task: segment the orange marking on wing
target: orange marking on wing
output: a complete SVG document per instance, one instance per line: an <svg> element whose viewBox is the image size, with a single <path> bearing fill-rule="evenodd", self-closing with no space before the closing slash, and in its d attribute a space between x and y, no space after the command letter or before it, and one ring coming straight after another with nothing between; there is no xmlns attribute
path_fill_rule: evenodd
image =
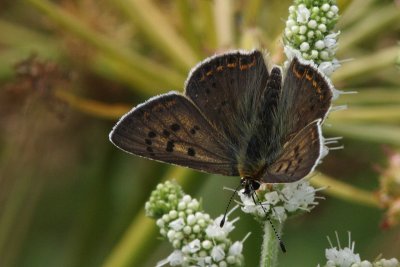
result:
<svg viewBox="0 0 400 267"><path fill-rule="evenodd" d="M219 66L215 69L219 72L222 71L224 67L225 66Z"/></svg>
<svg viewBox="0 0 400 267"><path fill-rule="evenodd" d="M298 72L295 67L295 65L293 65L292 69L297 78L301 78L303 74L303 73Z"/></svg>
<svg viewBox="0 0 400 267"><path fill-rule="evenodd" d="M317 83L314 79L312 82L312 86L315 87L317 87Z"/></svg>
<svg viewBox="0 0 400 267"><path fill-rule="evenodd" d="M227 66L229 68L235 68L237 65L237 63L228 63Z"/></svg>
<svg viewBox="0 0 400 267"><path fill-rule="evenodd" d="M251 63L247 64L240 65L240 70L245 70L252 67L256 65L256 59L257 58L253 57L253 61Z"/></svg>
<svg viewBox="0 0 400 267"><path fill-rule="evenodd" d="M213 71L209 71L205 74L208 76L212 75Z"/></svg>

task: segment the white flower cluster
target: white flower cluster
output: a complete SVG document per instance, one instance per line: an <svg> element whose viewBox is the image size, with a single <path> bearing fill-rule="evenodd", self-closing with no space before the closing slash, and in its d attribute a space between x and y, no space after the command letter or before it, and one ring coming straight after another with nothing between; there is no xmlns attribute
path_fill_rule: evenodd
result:
<svg viewBox="0 0 400 267"><path fill-rule="evenodd" d="M329 76L336 68L340 66L339 62L335 58L335 54L337 47L337 38L340 32L333 32L333 29L339 17L338 12L339 10L334 0L296 0L295 5L289 6L289 15L284 33L284 39L286 46L299 51L303 59L314 61Z"/></svg>
<svg viewBox="0 0 400 267"><path fill-rule="evenodd" d="M359 255L354 252L355 242L351 242L350 232L349 234L349 243L347 247L343 248L340 246L337 234L336 235L338 244L338 248L333 246L331 242L328 237L331 248L327 249L325 253L327 261L324 267L400 267L399 261L394 258L388 260L384 259L380 259L373 262L370 262L366 260L362 261Z"/></svg>
<svg viewBox="0 0 400 267"><path fill-rule="evenodd" d="M177 202L175 207L170 207L171 209L158 217L156 223L160 230L160 234L170 242L175 250L165 259L158 263L157 267L163 266L167 264L171 266L198 266L203 267L207 266L214 267L243 266L243 254L242 256L243 243L247 236L241 241L232 242L227 235L235 228L234 224L238 219L227 221L221 229L220 224L222 215L214 220L209 215L202 211L200 203L188 195L183 195ZM176 184L169 182L159 185L155 191L159 191L152 194L153 198L146 204L146 214L152 214L151 209L157 209L157 203L164 205L163 199L158 198L170 199L171 195L160 194L160 190L165 192L165 188L177 187L180 190L166 190L170 192L181 191L180 187Z"/></svg>
<svg viewBox="0 0 400 267"><path fill-rule="evenodd" d="M256 192L257 196L255 199L249 196L244 194L244 190L239 191L238 193L241 199L242 210L246 213L250 213L255 215L259 218L263 218L267 215L272 219L282 222L286 220L287 217L305 211L309 211L319 203L315 201L315 194L317 190L310 185L308 179L303 179L296 182L284 184L275 184L269 185L265 184Z"/></svg>

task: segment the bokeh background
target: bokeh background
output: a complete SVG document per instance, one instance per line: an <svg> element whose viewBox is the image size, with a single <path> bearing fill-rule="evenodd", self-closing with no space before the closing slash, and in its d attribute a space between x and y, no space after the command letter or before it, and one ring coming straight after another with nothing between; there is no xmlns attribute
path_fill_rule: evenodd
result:
<svg viewBox="0 0 400 267"><path fill-rule="evenodd" d="M233 48L261 48L269 51L271 63L280 64L285 60L282 51L282 34L291 1L231 0L182 0L170 1L126 0L74 1L22 0L12 1L2 0L0 4L0 266L55 266L59 267L92 266L153 266L172 251L168 243L159 239L154 221L144 217L144 204L153 188L162 180L176 178L185 191L202 200L204 209L215 217L223 212L230 195L222 186L236 187L240 178L209 175L150 161L124 153L109 143L108 134L120 115L151 96L171 90L183 90L183 83L190 68L207 56ZM324 263L324 251L329 245L325 236L333 236L337 230L343 244L347 244L347 231L351 231L358 252L363 259L374 260L381 252L385 258L400 257L400 228L395 222L389 225L385 206L379 202L380 182L389 164L390 152L400 151L400 80L399 63L400 11L398 1L369 0L337 1L342 14L336 29L341 31L337 56L340 60L349 60L331 77L338 90L358 91L358 94L342 95L335 104L348 104L348 110L333 112L323 130L326 136L343 136L344 150L332 151L318 168L314 183L319 186L332 185L320 193L325 199L311 212L288 221L283 234L289 253L280 256L280 266L313 266ZM232 240L241 240L248 231L253 232L245 244L244 254L247 266L257 266L262 238L261 227L248 215L236 212L240 219L232 236Z"/></svg>

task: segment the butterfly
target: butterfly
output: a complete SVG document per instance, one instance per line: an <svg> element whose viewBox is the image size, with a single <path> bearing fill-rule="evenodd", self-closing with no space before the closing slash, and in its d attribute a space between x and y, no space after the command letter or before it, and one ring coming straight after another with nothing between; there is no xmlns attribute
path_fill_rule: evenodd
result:
<svg viewBox="0 0 400 267"><path fill-rule="evenodd" d="M233 51L208 58L192 69L185 83L185 89L183 94L174 91L154 97L134 108L122 117L110 133L110 141L124 151L150 159L182 166L209 173L242 177L242 183L248 194L257 189L263 183L285 183L297 181L312 172L323 154L323 140L321 132L321 125L330 109L333 89L328 80L315 66L295 56L291 59L284 75L280 67L274 67L269 71L262 52L254 50L249 52L243 51Z"/></svg>

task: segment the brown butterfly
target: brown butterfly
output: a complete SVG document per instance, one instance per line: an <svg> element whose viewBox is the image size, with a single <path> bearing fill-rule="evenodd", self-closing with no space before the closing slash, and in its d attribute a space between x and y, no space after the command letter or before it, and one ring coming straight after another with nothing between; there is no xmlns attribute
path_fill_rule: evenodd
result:
<svg viewBox="0 0 400 267"><path fill-rule="evenodd" d="M250 52L235 51L211 57L198 64L190 73L185 85L185 93L171 92L154 97L134 108L121 118L110 133L110 141L124 151L155 160L187 167L210 173L242 177L242 183L249 194L260 187L260 183L283 183L297 181L313 171L321 157L323 146L321 131L321 124L330 109L333 88L324 76L317 68L294 57L291 61L283 79L280 67L274 67L269 73L263 55L260 51L255 50Z"/></svg>

